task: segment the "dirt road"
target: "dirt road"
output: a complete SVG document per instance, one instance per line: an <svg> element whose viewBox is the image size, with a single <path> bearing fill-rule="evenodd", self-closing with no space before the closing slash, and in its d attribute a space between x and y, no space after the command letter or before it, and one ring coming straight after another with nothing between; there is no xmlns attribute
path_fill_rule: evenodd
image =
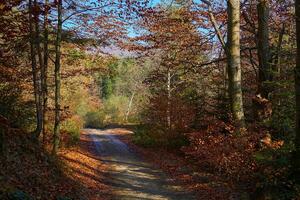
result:
<svg viewBox="0 0 300 200"><path fill-rule="evenodd" d="M155 168L148 163L144 162L141 158L131 151L128 146L107 130L86 129L85 132L92 138L96 148L102 159L110 168L109 172L111 179L108 181L112 188L114 196L114 199L119 200L191 200L195 199L192 195L185 191L179 186L173 183L167 177L162 171Z"/></svg>

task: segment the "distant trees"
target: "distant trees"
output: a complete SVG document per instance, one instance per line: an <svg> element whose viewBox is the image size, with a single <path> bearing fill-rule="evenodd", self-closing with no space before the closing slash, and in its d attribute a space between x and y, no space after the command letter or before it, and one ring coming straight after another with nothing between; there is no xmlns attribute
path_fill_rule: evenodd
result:
<svg viewBox="0 0 300 200"><path fill-rule="evenodd" d="M203 114L200 100L205 94L206 90L201 90L202 84L201 68L196 66L200 63L204 62L207 58L206 54L210 44L205 41L197 27L192 21L196 20L194 13L189 6L177 4L170 6L160 5L153 8L146 9L142 14L141 20L137 23L142 30L140 35L132 39L133 45L129 47L146 57L150 58L150 70L145 82L150 91L149 103L142 120L147 124L152 124L149 128L149 132L156 129L160 131L155 135L165 133L165 138L160 138L171 143L172 139L168 140L169 137L175 139L179 134L178 133L191 128L195 123L195 114Z"/></svg>
<svg viewBox="0 0 300 200"><path fill-rule="evenodd" d="M121 18L135 14L141 7L147 3L146 1L141 3L122 1L100 1L96 2L92 1L83 2L69 1L64 4L63 0L55 1L44 0L43 2L36 0L28 0L29 15L29 19L31 59L32 72L36 110L36 125L35 136L37 140L42 132L45 140L47 130L46 130L48 103L48 71L49 59L54 62L54 84L55 88L54 97L54 119L53 142L53 153L56 152L59 146L60 135L61 113L62 109L61 104L61 47L63 39L63 23L70 20L75 26L81 24L85 26L77 30L78 34L95 35L100 32L99 39L95 42L99 45L106 45L121 38L121 34L111 34L117 29L124 32L121 21L116 19L116 15ZM51 59L50 48L52 47L49 40L52 36L55 38L54 47L54 53L55 59ZM49 18L55 19L54 35L48 35L52 32ZM108 10L118 7L118 11L113 13ZM84 24L91 19L94 24ZM52 14L55 9L57 16ZM91 11L101 11L101 14ZM66 11L63 17L63 10Z"/></svg>

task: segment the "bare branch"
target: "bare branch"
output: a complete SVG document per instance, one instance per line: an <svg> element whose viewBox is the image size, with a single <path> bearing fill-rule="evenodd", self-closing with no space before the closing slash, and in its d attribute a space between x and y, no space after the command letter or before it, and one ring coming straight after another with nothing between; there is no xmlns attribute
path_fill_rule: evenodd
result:
<svg viewBox="0 0 300 200"><path fill-rule="evenodd" d="M112 5L115 3L111 3L101 6L93 8L89 8L77 11L71 14L62 21L63 23L68 20L72 17L76 15L84 13L90 11L97 10L101 9L110 5Z"/></svg>
<svg viewBox="0 0 300 200"><path fill-rule="evenodd" d="M208 11L210 19L211 22L215 31L220 42L222 46L225 51L226 53L227 51L226 44L224 40L221 32L217 24L217 22L214 15L213 14L211 4L210 2L206 0L202 0L202 2L204 2L208 7Z"/></svg>

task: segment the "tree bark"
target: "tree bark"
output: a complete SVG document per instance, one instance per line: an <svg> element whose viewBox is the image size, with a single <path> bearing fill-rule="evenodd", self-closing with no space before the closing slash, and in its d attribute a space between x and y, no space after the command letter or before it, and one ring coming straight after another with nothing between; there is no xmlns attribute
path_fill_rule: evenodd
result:
<svg viewBox="0 0 300 200"><path fill-rule="evenodd" d="M30 57L32 69L33 84L34 90L34 95L36 111L36 129L34 133L35 138L38 138L41 132L42 128L41 110L39 109L41 108L40 104L41 100L39 90L40 92L40 86L38 80L38 72L36 58L36 50L35 46L36 40L36 33L34 32L33 15L33 9L32 0L29 0L29 24L30 34Z"/></svg>
<svg viewBox="0 0 300 200"><path fill-rule="evenodd" d="M0 158L6 156L4 155L6 150L5 146L6 142L5 139L9 133L10 125L8 120L4 117L0 115Z"/></svg>
<svg viewBox="0 0 300 200"><path fill-rule="evenodd" d="M279 34L277 47L276 49L276 53L275 57L273 61L273 65L272 69L275 73L276 71L276 77L280 77L281 70L280 66L281 58L281 52L282 48L283 38L285 31L285 24L282 24L282 26L281 30ZM273 75L273 79L274 81L274 77Z"/></svg>
<svg viewBox="0 0 300 200"><path fill-rule="evenodd" d="M230 105L234 120L236 128L237 128L239 133L245 126L245 122L244 117L243 102L241 80L241 74L240 51L240 4L239 0L228 0L227 2L228 6L227 10L228 18L228 34L227 45L224 41L213 14L211 8L211 3L206 0L202 0L208 7L209 16L214 29L215 29L218 38L226 54L227 58L227 69L228 79L228 83L229 97L231 101Z"/></svg>
<svg viewBox="0 0 300 200"><path fill-rule="evenodd" d="M39 63L39 67L37 70L37 74L38 94L38 105L39 107L38 111L39 125L39 129L36 133L36 138L39 138L43 128L43 121L44 123L43 116L43 90L44 68L44 62L43 60L41 47L40 45L41 41L39 25L39 13L34 13L35 31L35 44ZM38 7L37 0L34 0L34 6L37 7ZM39 72L40 70L40 74Z"/></svg>
<svg viewBox="0 0 300 200"><path fill-rule="evenodd" d="M296 30L297 50L296 64L295 71L295 86L296 106L296 126L295 133L296 131L295 146L295 150L293 160L293 164L294 176L298 184L299 182L300 184L300 0L296 0L295 2L296 22Z"/></svg>
<svg viewBox="0 0 300 200"><path fill-rule="evenodd" d="M4 153L4 141L5 143L4 138L4 130L0 125L0 159Z"/></svg>
<svg viewBox="0 0 300 200"><path fill-rule="evenodd" d="M43 142L45 142L46 138L46 132L47 114L48 95L48 58L49 54L48 47L49 34L48 27L48 8L49 4L48 0L45 0L45 6L44 25L44 63L42 71L43 76L42 85L43 86L42 89L43 107L43 131L42 129L43 137Z"/></svg>
<svg viewBox="0 0 300 200"><path fill-rule="evenodd" d="M60 111L61 95L60 91L61 85L61 76L60 72L61 64L61 50L62 30L62 0L58 0L58 7L57 11L58 17L56 42L55 47L56 58L55 61L55 120L54 129L53 146L52 154L56 154L59 146L60 138Z"/></svg>
<svg viewBox="0 0 300 200"><path fill-rule="evenodd" d="M228 67L229 89L229 93L231 101L231 107L235 125L239 132L245 127L244 114L243 105L243 101L241 79L241 72L240 49L240 4L239 0L228 0L228 6L227 10L228 14L228 30L227 53Z"/></svg>
<svg viewBox="0 0 300 200"><path fill-rule="evenodd" d="M127 110L125 118L126 123L128 120L128 119L132 105L133 99L135 95L135 92L133 92L130 99Z"/></svg>
<svg viewBox="0 0 300 200"><path fill-rule="evenodd" d="M270 87L267 82L271 80L272 76L272 72L270 62L270 58L269 37L269 29L268 25L269 17L269 5L267 0L259 0L259 2L257 6L258 18L258 24L257 45L258 50L259 66L259 76L258 93L264 98L268 99L268 98L270 91Z"/></svg>
<svg viewBox="0 0 300 200"><path fill-rule="evenodd" d="M168 130L172 129L171 128L171 74L170 69L168 69L167 76L167 94L168 92L167 96L168 94L167 99L167 126Z"/></svg>

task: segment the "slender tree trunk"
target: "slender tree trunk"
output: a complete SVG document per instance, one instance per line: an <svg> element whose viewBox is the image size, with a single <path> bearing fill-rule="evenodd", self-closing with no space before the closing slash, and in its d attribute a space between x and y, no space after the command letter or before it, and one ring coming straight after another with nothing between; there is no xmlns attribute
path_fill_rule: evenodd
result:
<svg viewBox="0 0 300 200"><path fill-rule="evenodd" d="M36 137L39 138L43 128L43 121L44 123L43 116L43 89L44 69L44 62L43 60L41 46L40 47L41 40L39 26L39 14L37 13L34 14L35 28L35 44L38 58L39 64L39 68L37 71L37 75L38 95L38 107L39 105L38 113L39 123L40 123L38 127L39 127L38 131L36 133ZM34 6L37 7L38 7L37 0L34 0ZM40 70L40 74L39 72Z"/></svg>
<svg viewBox="0 0 300 200"><path fill-rule="evenodd" d="M244 118L243 101L241 79L241 72L240 49L240 0L228 0L228 6L227 10L228 14L228 36L227 51L228 67L229 89L229 93L231 101L231 106L232 112L236 127L239 133L245 126Z"/></svg>
<svg viewBox="0 0 300 200"><path fill-rule="evenodd" d="M171 74L170 69L168 69L167 76L167 92L168 92L167 96L168 94L167 99L167 126L170 131L171 127Z"/></svg>
<svg viewBox="0 0 300 200"><path fill-rule="evenodd" d="M57 31L57 35L55 47L56 56L55 63L55 122L54 127L53 148L53 154L56 154L57 151L59 146L60 134L60 110L61 96L60 92L61 84L61 76L60 72L61 64L61 47L62 27L62 0L58 0L58 7L57 11L58 17Z"/></svg>
<svg viewBox="0 0 300 200"><path fill-rule="evenodd" d="M273 64L272 70L277 73L277 77L280 77L281 69L280 65L281 59L281 52L282 48L283 38L285 31L285 24L282 24L282 26L281 30L279 34L277 47L276 50L276 54L274 59Z"/></svg>
<svg viewBox="0 0 300 200"><path fill-rule="evenodd" d="M9 133L10 125L8 120L4 117L0 115L0 159L3 155L4 158L6 149L5 147L6 141L5 139Z"/></svg>
<svg viewBox="0 0 300 200"><path fill-rule="evenodd" d="M40 88L38 80L38 72L36 58L36 54L35 43L36 35L34 31L33 17L32 15L33 11L32 6L32 0L29 0L29 18L30 38L30 51L32 71L33 83L34 91L34 95L36 111L36 129L34 134L37 139L42 129L41 113L40 106L40 92L39 94L40 89L38 88Z"/></svg>
<svg viewBox="0 0 300 200"><path fill-rule="evenodd" d="M296 0L295 2L296 20L296 28L297 48L296 66L295 71L295 85L296 105L296 128L295 133L296 131L295 146L295 151L293 160L293 164L294 174L297 182L300 183L300 0Z"/></svg>
<svg viewBox="0 0 300 200"><path fill-rule="evenodd" d="M4 130L0 125L0 159L1 157L4 153L4 141L5 143L4 138Z"/></svg>
<svg viewBox="0 0 300 200"><path fill-rule="evenodd" d="M133 99L135 95L135 92L133 92L130 99L127 110L125 118L126 123L128 120L128 116L129 116L132 105Z"/></svg>
<svg viewBox="0 0 300 200"><path fill-rule="evenodd" d="M270 58L269 37L269 29L268 25L269 17L269 7L268 0L259 0L259 2L257 6L258 16L258 25L257 46L258 50L259 66L259 76L258 93L264 98L268 99L268 98L270 91L270 86L265 82L270 81L271 81L272 76L272 72L270 63Z"/></svg>
<svg viewBox="0 0 300 200"><path fill-rule="evenodd" d="M46 132L47 114L48 94L48 80L47 82L48 76L48 55L49 57L48 44L49 35L48 26L48 0L45 0L45 6L44 25L44 63L42 71L43 73L43 80L42 84L43 88L42 89L43 107L43 142L45 142L46 136Z"/></svg>

